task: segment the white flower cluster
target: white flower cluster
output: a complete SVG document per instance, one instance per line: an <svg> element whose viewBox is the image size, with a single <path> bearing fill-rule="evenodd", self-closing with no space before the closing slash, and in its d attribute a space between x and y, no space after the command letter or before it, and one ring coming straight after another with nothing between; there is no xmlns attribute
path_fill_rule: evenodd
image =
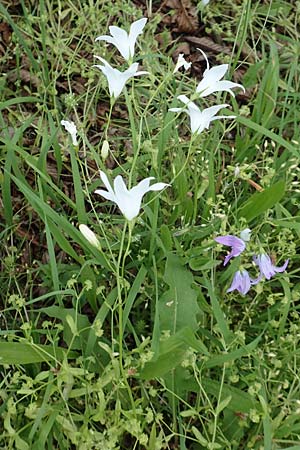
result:
<svg viewBox="0 0 300 450"><path fill-rule="evenodd" d="M110 26L109 28L111 35L102 35L97 37L95 41L105 41L114 45L118 49L120 53L127 62L131 62L134 55L134 49L137 38L142 32L146 24L147 20L145 17L132 23L130 29L129 34L124 30L116 26ZM95 57L101 61L102 65L98 64L93 66L101 70L106 77L108 82L109 91L111 98L116 99L121 93L127 81L131 78L138 75L149 74L145 71L138 71L138 63L132 63L126 71L122 72L114 68L103 58L95 55Z"/></svg>
<svg viewBox="0 0 300 450"><path fill-rule="evenodd" d="M237 87L245 91L244 87L242 85L226 80L222 80L228 69L228 64L223 64L210 68L206 54L200 49L199 50L205 58L207 67L203 74L203 77L197 86L195 94L201 98L205 97L216 92L225 91L230 93L230 95L234 96L232 89ZM204 130L207 129L212 121L224 118L235 118L235 115L228 116L216 115L219 111L219 110L228 106L228 104L215 105L202 110L191 100L185 95L179 95L177 98L186 106L179 108L170 108L169 110L173 112L185 112L190 116L191 129L192 133L199 134ZM183 55L179 55L180 59L176 66L184 66L186 69L185 61Z"/></svg>

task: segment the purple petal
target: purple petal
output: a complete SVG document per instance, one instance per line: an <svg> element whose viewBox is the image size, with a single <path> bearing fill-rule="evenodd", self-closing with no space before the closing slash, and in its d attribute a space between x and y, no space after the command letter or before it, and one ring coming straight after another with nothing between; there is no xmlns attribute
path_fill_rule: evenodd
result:
<svg viewBox="0 0 300 450"><path fill-rule="evenodd" d="M226 265L231 258L234 257L239 256L244 250L246 246L245 242L241 239L235 236L231 235L224 235L226 236L221 236L214 238L215 241L223 245L227 246L232 247L230 254L226 256L224 261L224 265Z"/></svg>
<svg viewBox="0 0 300 450"><path fill-rule="evenodd" d="M280 273L285 271L289 262L289 259L287 259L283 265L284 266L278 267L274 267L274 269L276 272L280 272Z"/></svg>

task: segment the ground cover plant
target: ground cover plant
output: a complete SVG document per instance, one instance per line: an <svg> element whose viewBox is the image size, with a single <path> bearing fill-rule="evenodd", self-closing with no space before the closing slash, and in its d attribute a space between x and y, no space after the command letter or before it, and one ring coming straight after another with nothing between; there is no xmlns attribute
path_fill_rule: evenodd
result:
<svg viewBox="0 0 300 450"><path fill-rule="evenodd" d="M0 120L1 176L0 449L57 449L186 449L263 450L300 449L299 288L299 110L300 2L264 1L113 1L37 1L0 3Z"/></svg>

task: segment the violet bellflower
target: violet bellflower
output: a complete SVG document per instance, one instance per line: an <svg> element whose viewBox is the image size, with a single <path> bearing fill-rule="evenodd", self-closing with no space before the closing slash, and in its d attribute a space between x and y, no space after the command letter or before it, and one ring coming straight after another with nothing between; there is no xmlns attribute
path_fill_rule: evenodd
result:
<svg viewBox="0 0 300 450"><path fill-rule="evenodd" d="M286 260L284 264L280 267L276 267L272 262L270 256L264 253L261 254L253 257L253 260L258 267L259 267L261 275L265 277L268 280L277 273L281 273L285 271L287 267L289 260L289 259Z"/></svg>
<svg viewBox="0 0 300 450"><path fill-rule="evenodd" d="M196 93L200 93L200 97L205 97L211 94L216 92L223 91L229 92L231 96L235 96L232 89L239 87L245 92L244 87L240 84L225 80L221 80L227 71L228 69L228 64L217 65L217 66L210 68L207 56L202 50L198 48L204 57L206 61L207 67L203 74L203 78L198 85L196 89Z"/></svg>
<svg viewBox="0 0 300 450"><path fill-rule="evenodd" d="M109 29L112 36L106 35L102 35L97 37L94 41L105 41L110 43L114 45L118 50L124 58L127 61L131 60L134 55L134 49L137 38L142 32L147 22L147 18L143 18L136 21L131 24L129 34L124 30L116 26L110 26Z"/></svg>
<svg viewBox="0 0 300 450"><path fill-rule="evenodd" d="M185 107L179 108L170 108L169 111L176 112L185 112L190 116L191 129L192 133L200 134L204 129L208 129L212 121L224 118L234 118L237 116L227 116L219 115L221 116L216 116L220 109L227 107L229 105L225 104L217 105L204 109L201 111L199 107L185 95L180 95L176 98L185 104Z"/></svg>
<svg viewBox="0 0 300 450"><path fill-rule="evenodd" d="M231 247L231 251L225 258L224 262L224 266L228 263L231 258L239 256L245 249L246 248L246 244L250 239L250 235L251 231L248 227L240 233L240 238L233 235L217 236L219 237L214 238L214 240L220 244Z"/></svg>
<svg viewBox="0 0 300 450"><path fill-rule="evenodd" d="M165 183L156 183L150 186L150 181L155 177L148 177L129 190L127 188L123 180L122 176L118 175L114 181L114 190L112 187L106 175L103 171L100 171L100 176L107 190L107 191L100 189L96 190L95 193L100 195L106 199L116 203L122 213L129 222L138 216L141 206L142 197L149 191L160 191L169 185Z"/></svg>
<svg viewBox="0 0 300 450"><path fill-rule="evenodd" d="M102 71L102 72L107 78L110 96L115 99L120 95L127 81L131 78L140 75L147 74L150 72L142 71L138 71L138 63L133 63L126 71L122 72L110 66L110 65L106 60L101 57L95 55L95 58L99 59L104 65L96 65L92 66L95 67Z"/></svg>
<svg viewBox="0 0 300 450"><path fill-rule="evenodd" d="M232 283L230 287L227 291L227 292L231 292L235 290L239 291L241 294L245 295L250 289L252 285L256 285L261 279L262 278L261 274L257 279L252 279L249 275L248 271L244 269L240 270L238 270L234 275Z"/></svg>

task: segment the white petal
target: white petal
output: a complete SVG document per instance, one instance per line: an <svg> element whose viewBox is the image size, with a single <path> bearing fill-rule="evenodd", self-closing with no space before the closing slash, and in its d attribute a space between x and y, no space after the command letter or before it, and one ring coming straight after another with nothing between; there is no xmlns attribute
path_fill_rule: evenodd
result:
<svg viewBox="0 0 300 450"><path fill-rule="evenodd" d="M149 191L150 181L155 178L153 177L149 177L139 182L138 185L137 185L130 190L130 191L134 196L135 198L139 198L139 196L142 200L142 198L145 194L145 193Z"/></svg>
<svg viewBox="0 0 300 450"><path fill-rule="evenodd" d="M76 146L78 145L77 136L77 129L75 123L71 121L61 120L61 125L63 125L68 133L70 133L72 140L73 145Z"/></svg>
<svg viewBox="0 0 300 450"><path fill-rule="evenodd" d="M106 199L115 203L116 203L116 200L115 195L107 191L100 189L96 189L98 190L94 191L95 194L99 194L100 195Z"/></svg>
<svg viewBox="0 0 300 450"><path fill-rule="evenodd" d="M179 95L177 98L185 104L186 104L189 110L191 110L200 111L199 107L185 95Z"/></svg>
<svg viewBox="0 0 300 450"><path fill-rule="evenodd" d="M209 70L209 62L207 56L203 50L199 48L197 48L201 53L204 57L205 58L207 67L206 70Z"/></svg>
<svg viewBox="0 0 300 450"><path fill-rule="evenodd" d="M120 175L119 175L115 178L114 183L114 191L117 198L122 198L122 196L128 194L129 192L125 184L122 176Z"/></svg>
<svg viewBox="0 0 300 450"><path fill-rule="evenodd" d="M169 108L168 111L175 112L181 112L185 110L185 108Z"/></svg>
<svg viewBox="0 0 300 450"><path fill-rule="evenodd" d="M166 183L159 182L154 184L149 187L149 191L159 191L170 185Z"/></svg>
<svg viewBox="0 0 300 450"><path fill-rule="evenodd" d="M228 92L234 97L235 96L231 89L233 88L240 87L245 93L245 90L243 86L239 84L230 81L222 80L223 81L218 81L214 84L209 87L202 92L201 91L200 97L205 97L215 92L223 91Z"/></svg>
<svg viewBox="0 0 300 450"><path fill-rule="evenodd" d="M115 43L114 38L108 35L100 35L102 36L98 36L95 40L95 42L98 41L105 41L110 43L113 44Z"/></svg>
<svg viewBox="0 0 300 450"><path fill-rule="evenodd" d="M118 27L114 26L110 26L109 29L114 39L114 44L117 48L126 61L130 58L129 45L129 40L128 33L124 30Z"/></svg>
<svg viewBox="0 0 300 450"><path fill-rule="evenodd" d="M227 104L223 104L219 105L215 105L211 107L207 108L202 111L203 116L205 120L211 120L215 114L217 114L219 110L220 110L230 105Z"/></svg>
<svg viewBox="0 0 300 450"><path fill-rule="evenodd" d="M185 95L180 95L176 98L185 104L187 104L191 102L189 98Z"/></svg>
<svg viewBox="0 0 300 450"><path fill-rule="evenodd" d="M192 63L191 62L187 62L184 57L184 56L185 55L180 53L178 56L177 62L173 71L173 75L174 74L182 67L184 67L185 70L188 70L191 66Z"/></svg>
<svg viewBox="0 0 300 450"><path fill-rule="evenodd" d="M101 169L100 172L100 177L105 186L109 193L113 196L115 195L110 183L106 174Z"/></svg>
<svg viewBox="0 0 300 450"><path fill-rule="evenodd" d="M209 71L207 72L209 76L209 79L213 81L211 82L219 81L224 76L228 69L228 64L221 64L223 65L218 65L209 69Z"/></svg>
<svg viewBox="0 0 300 450"><path fill-rule="evenodd" d="M128 191L128 190L122 178L119 174L116 178L114 182L114 187L116 195L117 201L118 206L123 214L129 221L136 217L139 213L141 202L141 197L132 194L132 190Z"/></svg>
<svg viewBox="0 0 300 450"><path fill-rule="evenodd" d="M203 75L203 78L198 85L196 89L196 93L202 92L201 96L203 97L207 95L210 95L205 91L211 89L211 93L215 91L215 86L224 75L228 69L228 65L220 65L205 71Z"/></svg>
<svg viewBox="0 0 300 450"><path fill-rule="evenodd" d="M134 49L137 38L142 32L144 27L145 27L147 20L147 18L142 18L132 23L129 34L129 47L130 57L134 57Z"/></svg>

